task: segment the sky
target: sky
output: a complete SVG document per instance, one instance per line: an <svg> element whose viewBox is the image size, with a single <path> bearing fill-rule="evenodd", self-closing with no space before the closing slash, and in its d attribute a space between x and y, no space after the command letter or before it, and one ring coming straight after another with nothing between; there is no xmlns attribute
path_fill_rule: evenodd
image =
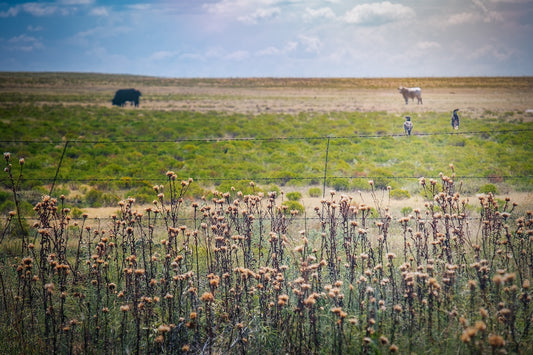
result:
<svg viewBox="0 0 533 355"><path fill-rule="evenodd" d="M203 77L440 77L467 76L533 76L533 0L398 0L382 1L360 0L173 0L140 1L134 0L92 0L0 1L0 71L79 72L130 74L180 78Z"/></svg>

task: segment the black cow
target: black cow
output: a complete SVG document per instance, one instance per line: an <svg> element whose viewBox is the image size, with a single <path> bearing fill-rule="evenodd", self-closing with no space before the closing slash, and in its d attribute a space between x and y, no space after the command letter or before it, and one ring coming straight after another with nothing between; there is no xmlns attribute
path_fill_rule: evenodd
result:
<svg viewBox="0 0 533 355"><path fill-rule="evenodd" d="M112 101L113 106L114 105L121 106L121 107L125 105L126 102L129 102L136 107L140 106L139 105L139 97L142 96L141 92L138 90L132 88L130 89L120 89L116 91L115 96Z"/></svg>

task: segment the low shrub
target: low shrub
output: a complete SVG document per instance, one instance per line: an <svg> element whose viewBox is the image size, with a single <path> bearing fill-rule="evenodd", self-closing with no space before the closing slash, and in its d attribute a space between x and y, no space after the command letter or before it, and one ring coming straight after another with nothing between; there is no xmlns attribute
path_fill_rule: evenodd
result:
<svg viewBox="0 0 533 355"><path fill-rule="evenodd" d="M302 194L299 192L295 192L297 191L293 192L286 193L286 196L289 201L297 201L301 199L302 198Z"/></svg>
<svg viewBox="0 0 533 355"><path fill-rule="evenodd" d="M310 197L318 198L319 197L322 195L322 191L321 188L317 187L311 187L313 188L309 188L308 193Z"/></svg>
<svg viewBox="0 0 533 355"><path fill-rule="evenodd" d="M403 207L401 210L401 212L403 216L407 216L411 213L413 212L413 208L411 207Z"/></svg>
<svg viewBox="0 0 533 355"><path fill-rule="evenodd" d="M478 191L480 193L487 194L491 193L493 194L497 194L498 192L498 191L497 187L493 184L486 184L482 186L481 186Z"/></svg>
<svg viewBox="0 0 533 355"><path fill-rule="evenodd" d="M390 197L398 200L407 199L411 197L409 192L406 190L398 189L394 189L390 191Z"/></svg>
<svg viewBox="0 0 533 355"><path fill-rule="evenodd" d="M75 219L78 219L82 217L83 213L83 212L80 208L76 207L73 207L70 212L71 217Z"/></svg>
<svg viewBox="0 0 533 355"><path fill-rule="evenodd" d="M102 198L103 192L99 190L95 189L90 189L85 196L85 200L87 204L91 207L101 207L102 205Z"/></svg>
<svg viewBox="0 0 533 355"><path fill-rule="evenodd" d="M284 206L287 206L286 214L291 214L291 211L298 211L299 214L302 215L304 214L305 210L303 206L303 205L296 201L294 201L288 200L290 201L285 201L281 204Z"/></svg>

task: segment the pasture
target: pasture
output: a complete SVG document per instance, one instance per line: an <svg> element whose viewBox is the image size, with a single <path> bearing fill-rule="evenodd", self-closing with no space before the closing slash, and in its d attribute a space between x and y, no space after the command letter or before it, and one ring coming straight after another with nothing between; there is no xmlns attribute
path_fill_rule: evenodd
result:
<svg viewBox="0 0 533 355"><path fill-rule="evenodd" d="M531 288L533 261L531 202L533 113L533 78L245 79L176 79L72 73L0 73L0 128L5 170L2 176L0 254L0 352L115 353L527 353L533 351ZM118 88L135 88L142 92L139 107L112 107L111 99ZM421 86L424 105L405 104L397 86ZM458 132L451 131L450 118L453 108L460 108L461 125ZM402 125L406 114L414 121L413 136L405 137Z"/></svg>

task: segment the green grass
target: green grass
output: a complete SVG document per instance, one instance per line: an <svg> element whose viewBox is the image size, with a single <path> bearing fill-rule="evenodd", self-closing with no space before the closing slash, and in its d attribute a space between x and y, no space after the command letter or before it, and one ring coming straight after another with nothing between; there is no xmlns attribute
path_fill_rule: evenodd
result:
<svg viewBox="0 0 533 355"><path fill-rule="evenodd" d="M151 180L168 170L175 170L181 178L211 179L273 177L283 172L302 177L321 176L324 168L327 143L326 137L330 136L328 175L349 177L374 174L377 170L395 176L435 176L452 162L463 176L488 176L493 173L505 176L531 176L533 164L531 132L496 133L501 130L524 130L533 128L531 123L507 123L502 120L463 120L462 130L469 132L487 131L483 134L447 135L448 117L433 112L417 119L416 133L435 134L426 136L389 136L399 134L397 118L392 115L369 113L352 113L330 114L332 119L325 119L325 115L279 115L265 114L251 117L239 114L172 112L110 109L101 107L57 106L36 107L23 105L16 105L8 109L3 107L0 127L3 141L24 141L20 143L2 142L2 149L27 160L25 178L51 179L54 175L66 141L69 141L59 175L60 179L97 179L129 177ZM385 137L375 137L377 131Z"/></svg>
<svg viewBox="0 0 533 355"><path fill-rule="evenodd" d="M483 133L450 135L449 114L436 112L411 115L415 124L414 137L402 137L401 118L385 112L349 112L277 114L269 113L250 115L236 113L171 111L139 108L134 110L105 106L117 86L205 85L244 88L322 85L341 89L349 84L368 88L377 85L387 87L394 84L393 79L300 79L165 79L142 77L57 73L51 74L0 73L0 86L5 91L0 100L0 148L25 159L23 189L48 187L55 175L64 150L58 180L69 190L68 184L89 184L107 189L119 189L117 181L125 178L157 184L166 171L175 171L180 179L192 177L203 187L215 186L228 179L244 179L266 184L303 186L322 183L327 152L327 180L330 187L343 190L368 189L367 177L373 178L382 185L410 190L415 177L436 176L453 163L459 175L473 182L475 191L489 180L474 180L491 177L518 190L529 190L533 170L532 131L497 133L503 130L532 130L533 122L512 121L504 114L487 113L482 120L462 116L461 132L487 132ZM517 86L532 85L528 78L522 80L466 78L460 82L462 87L500 85ZM425 87L440 87L457 84L452 79L422 79ZM154 92L148 99L160 102L170 98L167 94Z"/></svg>

